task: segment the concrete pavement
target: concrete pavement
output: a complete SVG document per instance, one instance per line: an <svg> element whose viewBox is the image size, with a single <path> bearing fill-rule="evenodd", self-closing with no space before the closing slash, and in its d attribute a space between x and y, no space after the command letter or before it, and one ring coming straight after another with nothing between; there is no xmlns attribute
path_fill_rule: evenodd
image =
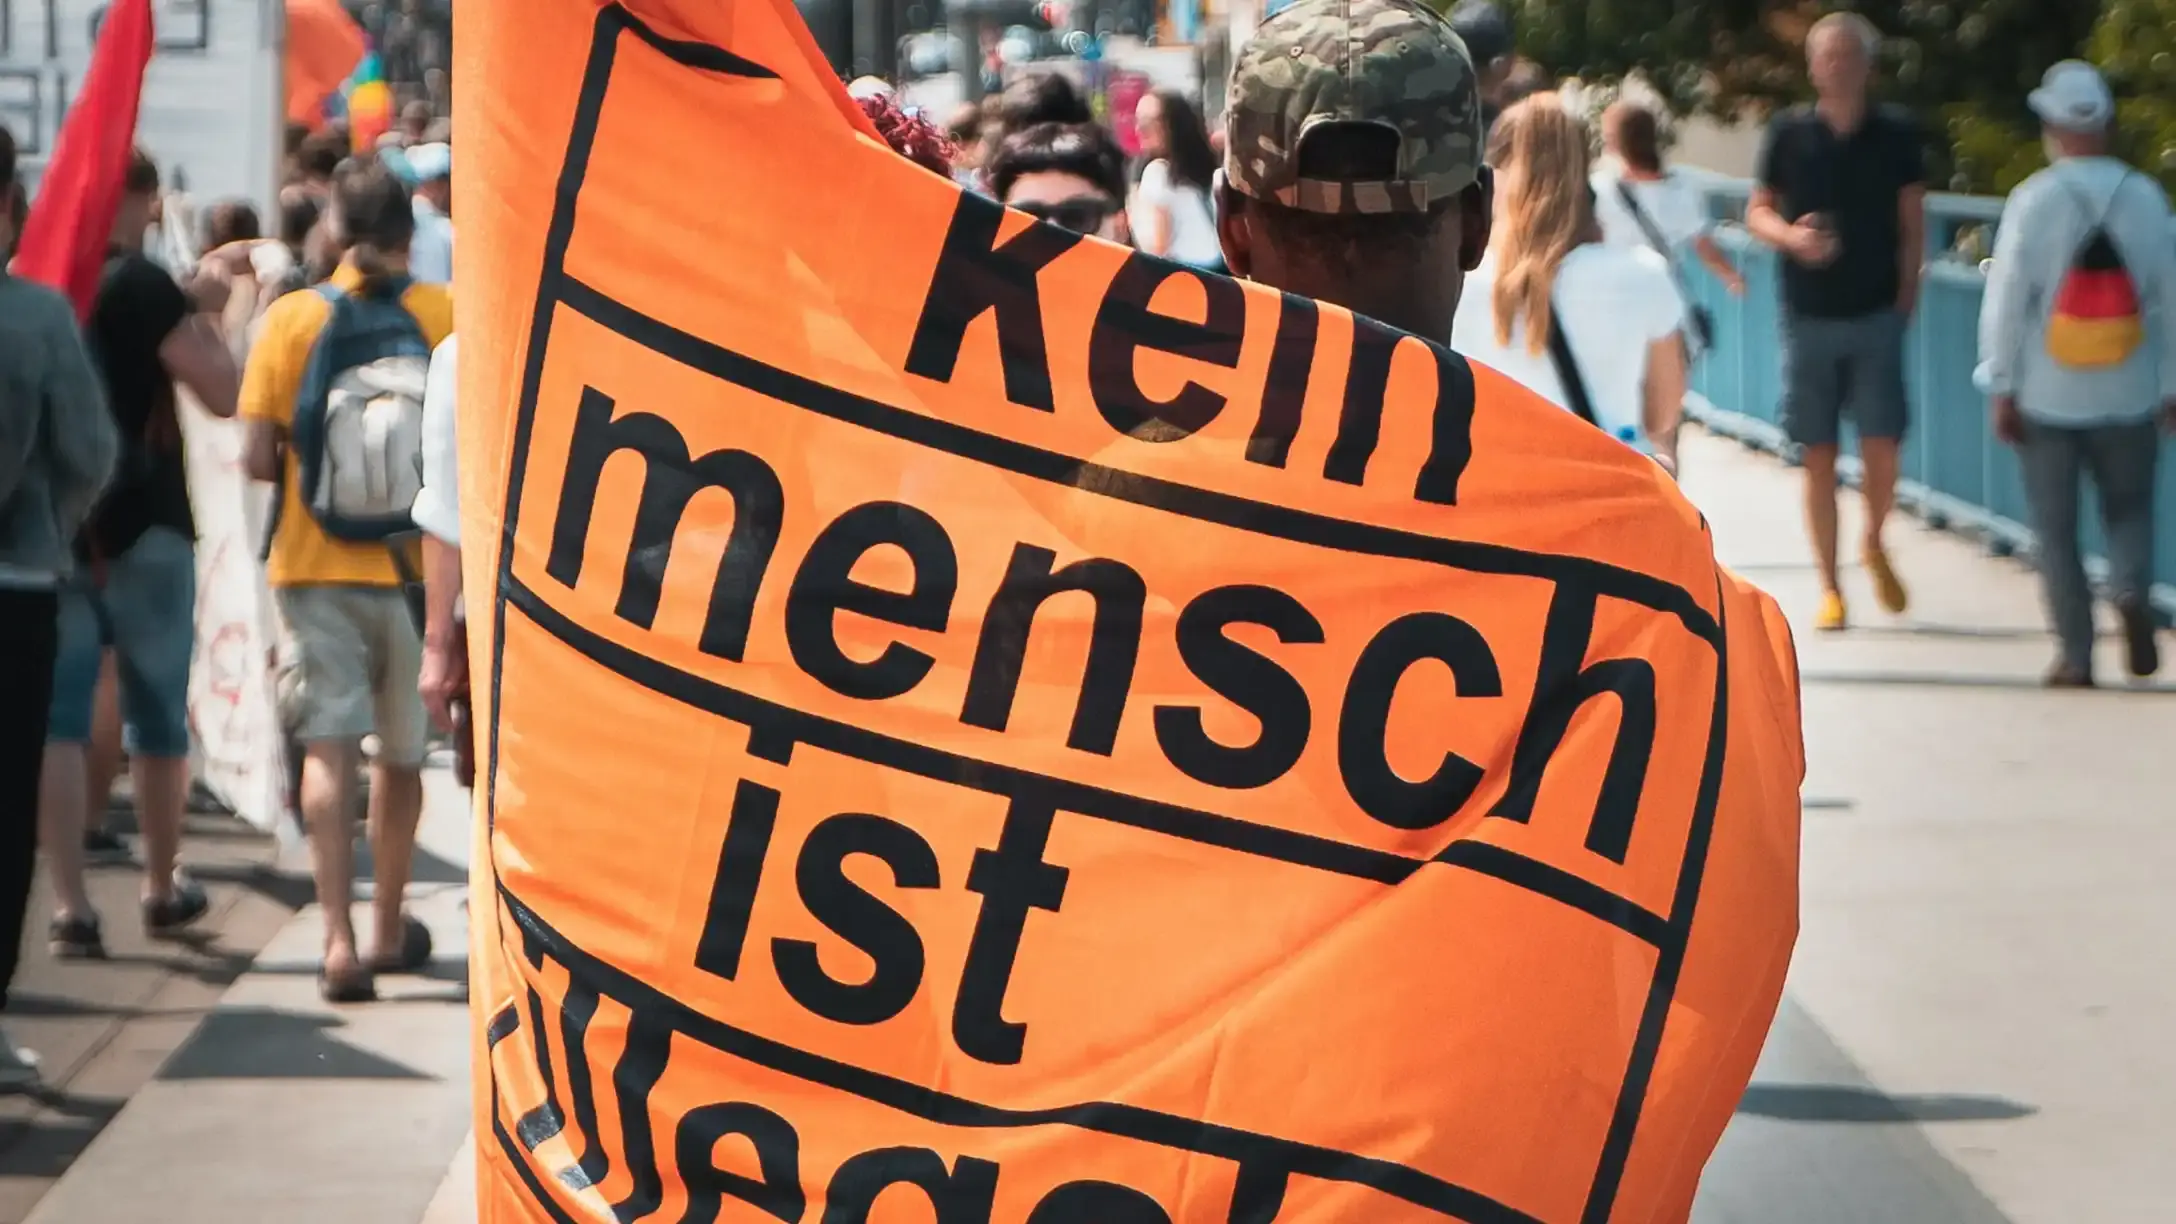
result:
<svg viewBox="0 0 2176 1224"><path fill-rule="evenodd" d="M2151 686L2095 692L2045 692L2037 680L2052 656L2030 570L1905 519L1890 530L1890 547L1915 595L1908 617L1883 616L1860 573L1846 576L1856 627L1841 636L1807 632L1819 587L1798 528L1798 479L1770 459L1709 439L1690 451L1687 483L1708 513L1724 557L1777 595L1799 626L1809 764L1803 850L1803 923L1785 1012L1740 1122L1712 1167L1702 1220L2164 1223L2176 1198L2176 1125L2165 1105L2176 1092L2176 984L2167 950L2176 940L2176 752L2176 673ZM2116 642L2103 637L2103 681L2121 676ZM1858 1077L1879 1092L1814 1092ZM1857 539L1856 498L1846 496L1845 540Z"/></svg>
<svg viewBox="0 0 2176 1224"><path fill-rule="evenodd" d="M2176 1122L2164 1105L2176 1092L2176 985L2166 949L2176 942L2176 751L2176 688L2049 694L2036 681L2050 654L2030 573L1957 539L1898 522L1890 546L1916 596L1909 617L1884 617L1854 572L1854 631L1817 636L1808 628L1817 586L1801 537L1795 475L1728 442L1696 436L1686 443L1687 486L1707 511L1725 558L1778 595L1801 628L1807 743L1803 932L1787 998L1752 1089L1708 1173L1695 1224L2163 1224L2176 1197ZM447 960L395 1002L334 1012L315 1002L315 913L297 914L154 1081L131 1101L46 1200L30 1224L228 1224L231 1220L469 1224L466 1037L458 996L458 865L466 858L465 806L442 778L434 778L425 841L440 865L418 897Z"/></svg>
<svg viewBox="0 0 2176 1224"><path fill-rule="evenodd" d="M149 1081L132 1086L125 1104L60 1179L27 1213L0 1210L0 1224L174 1224L309 1221L313 1224L405 1224L420 1219L469 1129L465 972L468 800L442 768L426 774L426 808L411 899L412 912L432 930L438 958L423 976L381 978L378 1005L334 1009L319 1001L316 978L323 924L299 857L281 863L301 907L270 927L252 964L199 1010Z"/></svg>
<svg viewBox="0 0 2176 1224"><path fill-rule="evenodd" d="M137 909L143 870L134 863L93 865L87 880L92 900L102 914L108 961L59 963L46 954L46 920L54 903L42 877L33 891L25 940L27 948L4 1023L15 1040L40 1054L49 1093L0 1095L0 1224L18 1223L198 1026L307 896L307 886L278 870L271 841L234 818L191 812L184 829L183 861L210 897L211 910L181 941L153 942L143 935ZM132 831L125 777L117 786L117 827Z"/></svg>

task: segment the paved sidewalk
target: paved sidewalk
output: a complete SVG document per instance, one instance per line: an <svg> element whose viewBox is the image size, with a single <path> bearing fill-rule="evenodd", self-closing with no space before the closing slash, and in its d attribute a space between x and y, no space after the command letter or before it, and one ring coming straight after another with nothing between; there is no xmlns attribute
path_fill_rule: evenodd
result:
<svg viewBox="0 0 2176 1224"><path fill-rule="evenodd" d="M17 1224L181 1045L308 893L276 868L273 839L231 817L191 814L185 829L183 862L211 897L212 911L180 942L153 942L143 935L137 913L142 871L135 863L92 867L89 890L103 917L110 958L103 962L58 963L46 951L46 920L54 903L42 877L33 890L24 959L4 1023L16 1041L40 1053L48 1089L41 1094L0 1095L0 1224ZM116 827L133 831L125 806L128 787L125 778L118 787Z"/></svg>
<svg viewBox="0 0 2176 1224"><path fill-rule="evenodd" d="M1907 519L1892 524L1889 546L1914 594L1907 617L1882 614L1862 573L1845 576L1855 628L1840 635L1810 630L1819 587L1800 528L1799 474L1728 443L1702 437L1687 448L1687 485L1708 514L1725 560L1779 597L1799 634L1808 756L1802 862L1802 927L1785 1006L1737 1123L1711 1166L1696 1224L2167 1224L2176 1195L2176 1121L2166 1104L2176 1093L2176 983L2167 949L2176 943L2176 671L2139 689L2050 693L2038 681L2053 653L2030 569ZM1847 494L1843 538L1855 559L1859 503ZM2103 639L2103 681L2121 676L2116 641Z"/></svg>
<svg viewBox="0 0 2176 1224"><path fill-rule="evenodd" d="M289 1224L407 1224L420 1218L468 1129L465 882L468 826L466 797L441 769L426 775L426 813L410 907L433 932L438 957L424 976L381 978L379 1004L334 1009L318 1000L316 977L323 923L298 859L284 864L295 905L261 924L260 953L232 968L220 989L203 990L134 1082L87 1103L74 1083L59 1110L99 1110L104 1128L28 1214L0 1206L0 1224Z"/></svg>

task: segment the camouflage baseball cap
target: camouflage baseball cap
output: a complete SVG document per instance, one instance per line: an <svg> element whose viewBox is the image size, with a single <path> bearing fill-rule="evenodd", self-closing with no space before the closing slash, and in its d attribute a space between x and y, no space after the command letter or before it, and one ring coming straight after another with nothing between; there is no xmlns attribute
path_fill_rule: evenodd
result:
<svg viewBox="0 0 2176 1224"><path fill-rule="evenodd" d="M1225 177L1236 190L1251 197L1319 213L1378 213L1422 211L1472 185L1480 173L1483 131L1477 75L1466 48L1442 16L1414 0L1296 0L1264 21L1236 58L1227 97ZM1322 123L1385 124L1400 135L1397 178L1359 183L1303 179L1297 171L1301 138Z"/></svg>

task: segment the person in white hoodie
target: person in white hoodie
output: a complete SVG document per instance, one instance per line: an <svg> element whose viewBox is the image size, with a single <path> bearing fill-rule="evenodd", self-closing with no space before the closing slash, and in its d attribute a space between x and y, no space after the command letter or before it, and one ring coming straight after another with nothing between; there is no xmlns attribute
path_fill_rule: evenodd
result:
<svg viewBox="0 0 2176 1224"><path fill-rule="evenodd" d="M2034 527L2044 594L2061 649L2045 680L2052 687L2089 687L2093 684L2094 598L2082 561L2078 516L2081 476L2090 472L2104 522L2111 597L2123 627L2129 672L2142 678L2159 670L2154 616L2148 602L2153 551L2154 492L2160 445L2156 425L2176 431L2176 242L2172 242L2170 201L2158 183L2110 154L2107 136L2116 111L2108 84L2090 64L2067 60L2051 68L2028 102L2042 121L2050 165L2011 192L2001 217L1979 322L1978 386L1989 396L1994 433L2019 451ZM2123 272L2093 272L2106 294L2086 326L2120 337L2117 348L2082 357L2054 339L2059 313L2074 327L2073 279L2100 235L2112 246Z"/></svg>

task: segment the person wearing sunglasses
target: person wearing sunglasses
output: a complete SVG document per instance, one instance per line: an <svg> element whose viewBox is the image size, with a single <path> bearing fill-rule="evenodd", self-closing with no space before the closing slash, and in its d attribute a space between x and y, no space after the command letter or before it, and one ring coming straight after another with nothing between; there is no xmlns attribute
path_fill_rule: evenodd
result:
<svg viewBox="0 0 2176 1224"><path fill-rule="evenodd" d="M1007 136L987 170L991 191L1000 202L1065 229L1126 244L1132 243L1124 207L1127 190L1126 156L1107 130L1094 123L1041 123Z"/></svg>

